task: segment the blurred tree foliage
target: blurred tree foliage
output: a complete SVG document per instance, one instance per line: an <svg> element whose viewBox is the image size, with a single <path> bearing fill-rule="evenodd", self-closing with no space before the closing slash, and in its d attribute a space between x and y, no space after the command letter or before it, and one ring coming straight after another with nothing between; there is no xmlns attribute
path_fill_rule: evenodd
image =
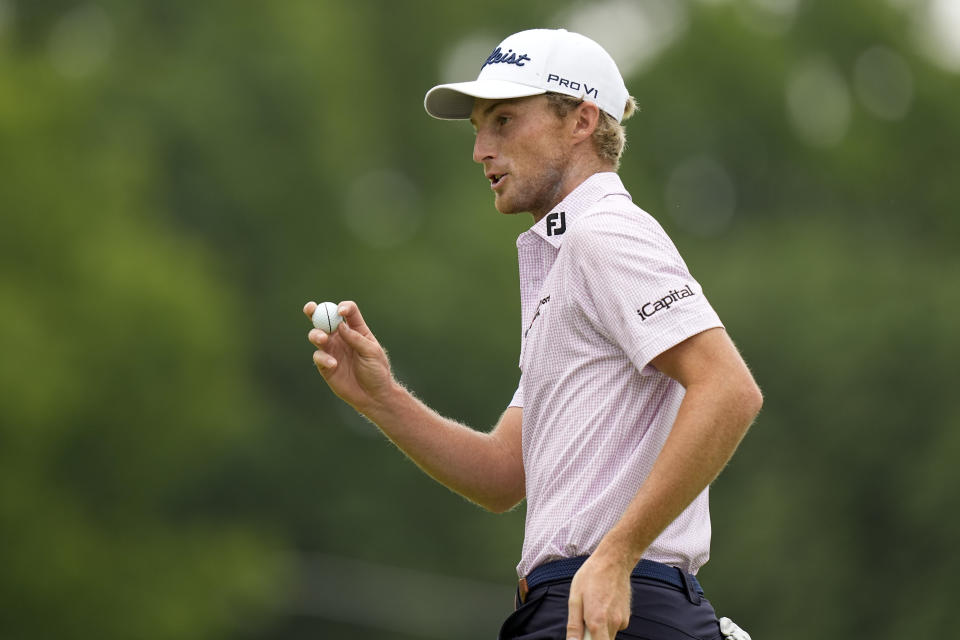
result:
<svg viewBox="0 0 960 640"><path fill-rule="evenodd" d="M282 614L298 553L315 551L503 583L506 602L522 537L523 509L493 517L435 485L330 394L312 367L301 305L309 299L356 299L407 384L436 409L483 430L496 421L517 384L518 304L514 239L530 219L497 215L479 168L470 162L470 125L432 121L420 107L425 89L449 78L456 57L475 48L469 74L504 34L534 26L579 28L609 47L674 34L657 54L632 67L626 80L642 109L628 124L630 144L620 173L638 203L667 227L754 370L768 398L762 417L714 489L714 558L701 575L719 611L740 621L756 637L935 637L949 630L956 516L960 422L955 396L960 274L956 139L960 139L958 77L924 57L915 24L930 2L723 1L491 2L465 10L454 3L290 0L282 3L107 0L99 2L0 0L0 337L0 597L0 637L87 638L372 637L317 618L291 627Z"/></svg>

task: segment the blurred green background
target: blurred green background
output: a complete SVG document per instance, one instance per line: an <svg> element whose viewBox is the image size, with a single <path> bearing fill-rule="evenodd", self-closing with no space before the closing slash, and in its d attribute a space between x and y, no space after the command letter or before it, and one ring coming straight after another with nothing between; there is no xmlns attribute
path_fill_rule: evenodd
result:
<svg viewBox="0 0 960 640"><path fill-rule="evenodd" d="M490 516L426 478L370 425L333 398L312 365L304 301L355 299L391 356L397 375L436 410L484 430L496 422L516 386L520 323L514 239L531 219L498 215L481 168L471 162L471 126L431 120L422 109L423 93L437 82L469 79L499 40L520 28L562 26L595 37L616 57L642 110L632 120L621 175L637 202L667 228L743 352L767 396L764 412L713 490L714 559L699 573L715 606L758 639L945 637L951 633L960 520L960 412L956 399L960 297L960 161L960 2L953 0L661 0L429 2L372 1L0 0L0 638L285 640L305 638L411 640L492 638L511 607L524 510Z"/></svg>

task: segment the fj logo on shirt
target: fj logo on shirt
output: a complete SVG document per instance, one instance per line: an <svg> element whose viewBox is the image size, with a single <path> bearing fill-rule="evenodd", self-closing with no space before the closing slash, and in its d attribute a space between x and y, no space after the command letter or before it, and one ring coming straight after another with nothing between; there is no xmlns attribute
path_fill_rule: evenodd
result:
<svg viewBox="0 0 960 640"><path fill-rule="evenodd" d="M547 236L560 235L565 232L565 212L562 211L549 214L546 219L546 224Z"/></svg>
<svg viewBox="0 0 960 640"><path fill-rule="evenodd" d="M682 299L696 295L692 290L691 286L689 285L679 290L673 290L667 295L660 299L646 303L641 308L637 310L637 314L641 317L641 320L645 320L661 310L669 309L672 305Z"/></svg>

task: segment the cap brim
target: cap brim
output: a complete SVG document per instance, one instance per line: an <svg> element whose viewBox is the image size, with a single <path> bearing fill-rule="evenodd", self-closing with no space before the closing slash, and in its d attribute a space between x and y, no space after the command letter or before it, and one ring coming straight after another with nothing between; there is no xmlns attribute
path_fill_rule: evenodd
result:
<svg viewBox="0 0 960 640"><path fill-rule="evenodd" d="M544 89L501 80L486 79L474 81L439 85L427 92L424 101L425 110L435 118L452 120L469 118L472 112L475 98L490 99L508 99L533 96L547 93Z"/></svg>

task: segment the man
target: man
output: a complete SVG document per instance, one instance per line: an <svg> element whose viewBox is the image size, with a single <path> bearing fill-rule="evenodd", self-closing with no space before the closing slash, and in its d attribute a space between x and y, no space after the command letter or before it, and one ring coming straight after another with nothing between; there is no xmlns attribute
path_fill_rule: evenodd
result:
<svg viewBox="0 0 960 640"><path fill-rule="evenodd" d="M392 377L387 357L352 301L339 305L345 321L333 336L311 330L315 364L333 391L380 427L419 466L438 481L494 512L506 511L526 497L527 515L516 610L504 623L500 638L554 638L608 640L624 629L623 637L676 637L677 630L696 638L721 638L721 626L694 576L709 555L708 487L731 456L761 407L762 397L747 368L671 241L653 218L634 205L616 173L624 141L621 121L632 113L634 103L613 60L596 42L565 30L529 30L507 37L486 60L476 81L438 86L426 93L425 108L440 119L470 119L476 131L473 159L482 165L500 213L531 212L535 225L518 239L522 309L521 378L517 392L496 426L486 434L443 418L418 401ZM311 302L303 309L309 317L316 306Z"/></svg>

